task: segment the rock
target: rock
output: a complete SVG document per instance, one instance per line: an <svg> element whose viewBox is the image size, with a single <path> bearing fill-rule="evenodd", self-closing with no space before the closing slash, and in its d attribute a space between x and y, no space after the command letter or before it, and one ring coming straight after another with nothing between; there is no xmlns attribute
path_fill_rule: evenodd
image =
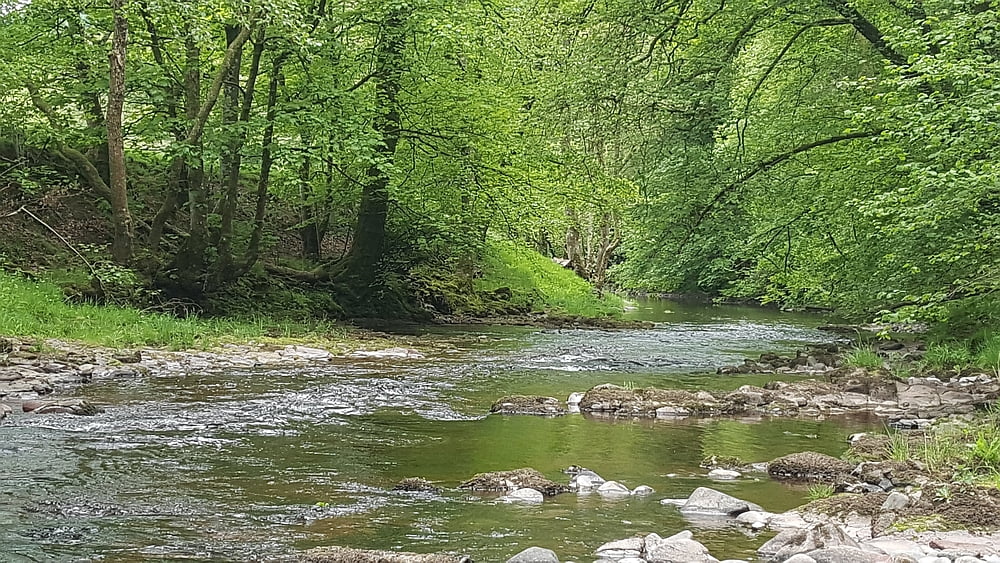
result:
<svg viewBox="0 0 1000 563"><path fill-rule="evenodd" d="M806 554L810 558L817 563L894 563L890 557L870 552L857 547L843 546L834 546L812 551Z"/></svg>
<svg viewBox="0 0 1000 563"><path fill-rule="evenodd" d="M817 563L815 559L805 554L797 554L783 561L783 563Z"/></svg>
<svg viewBox="0 0 1000 563"><path fill-rule="evenodd" d="M538 547L530 547L508 559L505 563L559 563L559 559L555 552L551 550Z"/></svg>
<svg viewBox="0 0 1000 563"><path fill-rule="evenodd" d="M490 413L495 413L509 415L559 416L567 413L567 411L558 400L552 397L515 395L500 398L494 402L490 409Z"/></svg>
<svg viewBox="0 0 1000 563"><path fill-rule="evenodd" d="M722 469L717 468L710 471L707 476L711 479L724 480L732 480L741 477L741 473L732 470Z"/></svg>
<svg viewBox="0 0 1000 563"><path fill-rule="evenodd" d="M429 481L418 477L412 477L410 478L404 478L393 487L392 491L423 492L431 492L435 493L440 492L440 489Z"/></svg>
<svg viewBox="0 0 1000 563"><path fill-rule="evenodd" d="M609 559L617 560L630 557L640 557L644 551L645 542L643 538L634 537L610 542L603 544L595 550L595 554L599 557Z"/></svg>
<svg viewBox="0 0 1000 563"><path fill-rule="evenodd" d="M480 491L492 491L507 492L522 488L532 488L549 496L570 491L568 486L549 480L536 470L529 468L523 468L518 470L491 472L476 474L470 479L460 484L458 488Z"/></svg>
<svg viewBox="0 0 1000 563"><path fill-rule="evenodd" d="M903 493L897 492L891 492L881 506L880 511L889 511L896 512L906 507L909 503L909 497Z"/></svg>
<svg viewBox="0 0 1000 563"><path fill-rule="evenodd" d="M573 476L570 482L570 487L578 489L589 489L598 487L606 482L601 476L594 472L589 470L583 470Z"/></svg>
<svg viewBox="0 0 1000 563"><path fill-rule="evenodd" d="M603 413L615 416L685 416L695 411L701 411L705 409L704 403L697 398L695 394L685 390L648 388L640 389L628 389L614 384L603 384L594 387L587 391L579 404L581 411Z"/></svg>
<svg viewBox="0 0 1000 563"><path fill-rule="evenodd" d="M348 357L353 358L386 359L422 359L426 357L417 350L399 347L394 347L385 349L372 351L356 351L349 354Z"/></svg>
<svg viewBox="0 0 1000 563"><path fill-rule="evenodd" d="M513 491L506 496L500 498L501 500L508 503L541 504L544 500L544 496L541 492L531 488L521 488Z"/></svg>
<svg viewBox="0 0 1000 563"><path fill-rule="evenodd" d="M736 518L737 522L746 526L757 529L764 527L767 525L773 515L767 512L751 510L740 514Z"/></svg>
<svg viewBox="0 0 1000 563"><path fill-rule="evenodd" d="M815 480L836 480L845 475L849 475L855 467L849 463L831 456L814 452L802 452L788 455L775 459L768 464L768 472L771 477L792 479Z"/></svg>
<svg viewBox="0 0 1000 563"><path fill-rule="evenodd" d="M71 414L85 416L92 416L104 411L85 400L76 398L68 398L64 399L47 401L25 401L22 405L22 411L38 414Z"/></svg>
<svg viewBox="0 0 1000 563"><path fill-rule="evenodd" d="M140 350L134 350L133 352L125 351L112 355L113 359L121 363L126 364L140 363L143 358Z"/></svg>
<svg viewBox="0 0 1000 563"><path fill-rule="evenodd" d="M843 546L860 548L857 542L845 534L841 528L829 522L823 522L804 529L788 529L781 532L758 549L758 553L763 557L769 560L783 561L791 556L802 553L807 553L823 548Z"/></svg>
<svg viewBox="0 0 1000 563"><path fill-rule="evenodd" d="M922 410L941 406L941 398L938 392L935 388L928 385L908 385L901 383L897 383L897 399L900 407L909 410Z"/></svg>
<svg viewBox="0 0 1000 563"><path fill-rule="evenodd" d="M925 555L920 544L911 540L902 538L882 537L869 540L863 543L862 547L872 551L876 551L891 556L907 556L915 560Z"/></svg>
<svg viewBox="0 0 1000 563"><path fill-rule="evenodd" d="M636 496L647 496L656 492L652 487L645 485L640 485L631 491L631 495Z"/></svg>
<svg viewBox="0 0 1000 563"><path fill-rule="evenodd" d="M954 559L953 563L983 563L984 560L977 557L969 556L961 556L955 559Z"/></svg>
<svg viewBox="0 0 1000 563"><path fill-rule="evenodd" d="M12 415L13 411L11 407L6 404L0 403L0 420L4 419L11 415Z"/></svg>
<svg viewBox="0 0 1000 563"><path fill-rule="evenodd" d="M631 493L629 488L615 481L607 481L598 487L597 492L602 495L613 496L629 496Z"/></svg>
<svg viewBox="0 0 1000 563"><path fill-rule="evenodd" d="M679 509L683 513L721 515L735 516L750 510L763 510L758 505L741 500L716 490L704 487L698 487L689 497Z"/></svg>
<svg viewBox="0 0 1000 563"><path fill-rule="evenodd" d="M470 557L433 554L420 554L405 552L394 552L374 550L363 550L333 546L310 549L304 553L301 559L304 563L472 563ZM521 563L527 563L532 560L521 560ZM549 560L539 560L548 563Z"/></svg>
<svg viewBox="0 0 1000 563"><path fill-rule="evenodd" d="M691 532L685 531L660 541L646 542L645 560L649 563L717 563L718 559L713 557L705 546L691 538Z"/></svg>

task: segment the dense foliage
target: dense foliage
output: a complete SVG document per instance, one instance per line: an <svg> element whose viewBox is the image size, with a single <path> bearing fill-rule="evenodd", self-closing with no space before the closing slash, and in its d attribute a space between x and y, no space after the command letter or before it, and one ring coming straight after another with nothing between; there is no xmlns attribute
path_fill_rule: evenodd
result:
<svg viewBox="0 0 1000 563"><path fill-rule="evenodd" d="M992 318L1000 244L998 173L1000 20L995 2L976 0L485 0L405 0L332 3L325 0L137 0L90 3L73 0L0 1L0 132L1 180L27 198L70 183L105 203L112 254L167 294L195 298L219 292L263 273L325 288L347 305L414 296L426 307L480 306L489 288L477 281L510 240L562 260L595 285L758 298L795 306L828 306L872 317L948 319L972 328ZM115 84L124 60L124 93ZM114 158L123 138L125 159Z"/></svg>

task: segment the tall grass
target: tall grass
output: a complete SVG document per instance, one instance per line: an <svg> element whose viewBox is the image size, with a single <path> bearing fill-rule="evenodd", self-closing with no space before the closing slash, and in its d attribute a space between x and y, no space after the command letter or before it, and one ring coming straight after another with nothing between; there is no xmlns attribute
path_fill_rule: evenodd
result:
<svg viewBox="0 0 1000 563"><path fill-rule="evenodd" d="M861 347L850 351L844 356L844 362L847 366L873 369L883 367L883 360L874 348L868 347Z"/></svg>
<svg viewBox="0 0 1000 563"><path fill-rule="evenodd" d="M225 341L242 341L267 337L284 337L313 335L344 336L344 329L321 323L275 323L262 318L234 319L177 318L161 314L140 312L129 308L66 303L58 287L49 283L32 281L5 273L0 273L0 335L57 338L113 347L164 346L177 349L205 347Z"/></svg>
<svg viewBox="0 0 1000 563"><path fill-rule="evenodd" d="M482 279L476 280L476 290L488 292L501 288L510 288L513 297L511 301L532 310L591 317L616 316L623 311L623 301L618 296L607 294L600 296L596 295L590 283L538 253L510 243L496 242L489 248L484 259Z"/></svg>

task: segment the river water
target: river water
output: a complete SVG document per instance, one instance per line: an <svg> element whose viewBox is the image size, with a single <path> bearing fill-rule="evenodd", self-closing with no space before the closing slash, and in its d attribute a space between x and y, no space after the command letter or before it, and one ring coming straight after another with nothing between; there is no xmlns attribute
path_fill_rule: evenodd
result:
<svg viewBox="0 0 1000 563"><path fill-rule="evenodd" d="M16 415L0 427L0 561L273 561L313 546L330 545L429 552L448 551L469 554L478 562L500 562L532 544L553 549L563 558L585 562L599 544L639 533L657 532L665 537L687 528L719 558L750 557L765 538L751 537L725 521L689 521L659 499L685 497L697 486L711 486L778 512L802 504L806 490L761 478L712 483L698 465L708 455L738 456L754 463L804 449L841 455L847 434L871 427L871 421L751 419L611 420L574 415L554 418L484 416L493 400L510 393L565 396L600 383L719 390L765 382L770 376L715 376L715 368L764 351L791 350L804 343L828 341L830 336L814 329L823 319L760 309L644 301L627 314L632 318L657 321L655 329L618 331L543 330L509 327L409 328L416 347L428 355L424 360L344 360L293 369L246 369L90 384L75 391L108 409L96 417ZM458 491L455 486L477 472L533 467L556 480L569 480L560 470L575 463L632 487L645 483L657 491L652 497L614 500L592 495L563 494L534 507L497 503L494 495ZM392 492L395 482L411 475L428 479L443 487L440 494Z"/></svg>

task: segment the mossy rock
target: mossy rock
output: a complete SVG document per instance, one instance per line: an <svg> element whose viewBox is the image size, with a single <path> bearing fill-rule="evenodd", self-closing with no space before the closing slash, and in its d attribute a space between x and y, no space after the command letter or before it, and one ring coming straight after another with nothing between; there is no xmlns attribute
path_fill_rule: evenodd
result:
<svg viewBox="0 0 1000 563"><path fill-rule="evenodd" d="M825 454L813 452L801 452L779 457L768 464L768 474L774 478L830 482L835 481L844 476L849 475L854 468L852 464Z"/></svg>
<svg viewBox="0 0 1000 563"><path fill-rule="evenodd" d="M552 397L538 396L512 395L500 398L491 405L490 412L499 414L514 415L558 416L566 414L567 410L558 399Z"/></svg>
<svg viewBox="0 0 1000 563"><path fill-rule="evenodd" d="M530 488L541 492L545 495L550 496L570 491L568 485L557 483L548 479L534 468L522 468L514 470L480 473L459 485L459 488L476 491L497 492L510 492L522 488Z"/></svg>

